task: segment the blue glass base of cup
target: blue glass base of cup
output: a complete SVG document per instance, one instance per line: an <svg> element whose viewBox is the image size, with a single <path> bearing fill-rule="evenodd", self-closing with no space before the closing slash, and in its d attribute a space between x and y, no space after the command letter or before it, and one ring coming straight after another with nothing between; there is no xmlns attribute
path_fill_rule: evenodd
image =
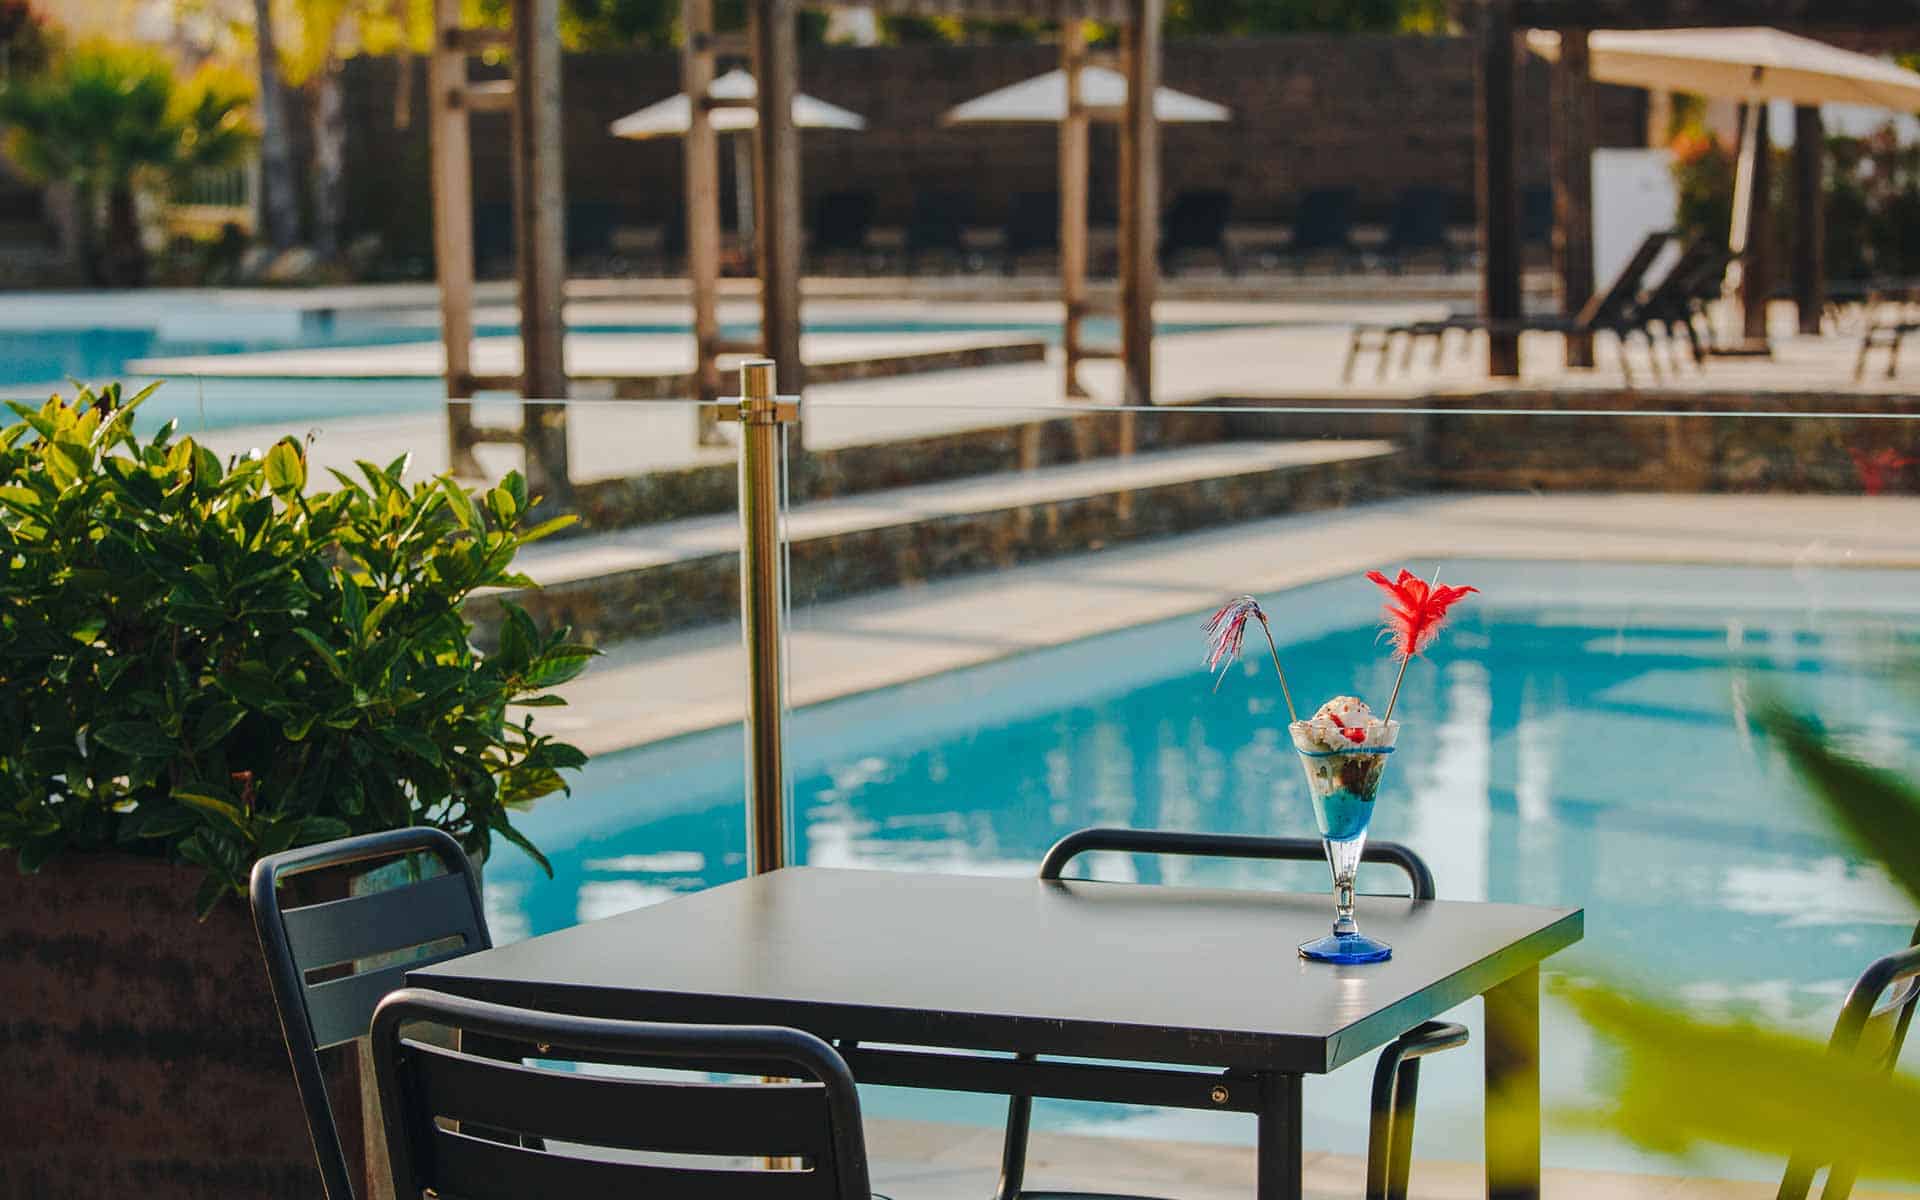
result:
<svg viewBox="0 0 1920 1200"><path fill-rule="evenodd" d="M1385 961L1391 958L1392 948L1389 944L1360 933L1343 934L1331 933L1320 938L1302 944L1297 948L1301 957L1315 961L1342 964L1361 964Z"/></svg>

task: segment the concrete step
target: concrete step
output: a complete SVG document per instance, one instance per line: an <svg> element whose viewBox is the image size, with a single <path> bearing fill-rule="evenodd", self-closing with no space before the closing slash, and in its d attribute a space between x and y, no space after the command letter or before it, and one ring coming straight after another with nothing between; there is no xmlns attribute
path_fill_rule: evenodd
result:
<svg viewBox="0 0 1920 1200"><path fill-rule="evenodd" d="M1224 442L903 487L796 506L788 517L794 603L798 605L1095 549L1109 544L1202 529L1224 522L1339 506L1400 494L1402 449L1382 440L1264 440ZM529 546L517 565L541 587L477 598L470 610L484 632L497 620L499 599L521 604L543 625L570 625L581 640L604 643L730 618L737 609L740 533L736 516L720 513Z"/></svg>

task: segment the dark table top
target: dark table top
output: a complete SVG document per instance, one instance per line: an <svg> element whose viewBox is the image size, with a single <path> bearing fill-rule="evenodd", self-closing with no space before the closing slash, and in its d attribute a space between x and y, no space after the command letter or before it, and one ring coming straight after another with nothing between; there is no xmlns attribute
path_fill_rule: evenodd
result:
<svg viewBox="0 0 1920 1200"><path fill-rule="evenodd" d="M1177 887L795 867L417 970L410 984L510 1004L626 1019L791 1025L825 1037L958 1049L982 1049L1292 1072L1327 1072L1532 966L1583 936L1583 910L1361 896L1356 906L1360 927L1396 949L1388 963L1338 967L1301 960L1295 947L1331 927L1331 895L1204 890Z"/></svg>

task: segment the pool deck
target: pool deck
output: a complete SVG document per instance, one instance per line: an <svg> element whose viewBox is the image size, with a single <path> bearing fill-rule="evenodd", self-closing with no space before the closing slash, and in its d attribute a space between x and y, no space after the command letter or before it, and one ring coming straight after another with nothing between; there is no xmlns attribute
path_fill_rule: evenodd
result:
<svg viewBox="0 0 1920 1200"><path fill-rule="evenodd" d="M1046 1188L1078 1188L1195 1200L1245 1200L1251 1193L1255 1159L1251 1147L1035 1132L1029 1160L1029 1183ZM867 1120L867 1136L875 1191L902 1200L979 1200L991 1194L998 1175L1001 1130L896 1120ZM1549 1168L1543 1171L1543 1194L1551 1200L1769 1200L1777 1194L1778 1180L1763 1182ZM1439 1161L1416 1157L1410 1178L1410 1200L1485 1200L1484 1168L1477 1162ZM1351 1155L1308 1153L1303 1167L1307 1200L1349 1200L1364 1193L1364 1159ZM1862 1189L1853 1194L1861 1200L1900 1195Z"/></svg>
<svg viewBox="0 0 1920 1200"><path fill-rule="evenodd" d="M943 582L799 608L789 641L791 698L797 707L872 690L1110 631L1197 612L1241 592L1269 593L1398 561L1423 563L1462 558L1755 566L1920 568L1920 498L1575 494L1454 496L1387 502L1328 513L1245 522L1217 532L1179 536ZM615 645L587 673L561 690L571 706L540 712L537 725L597 754L741 721L745 662L736 623Z"/></svg>

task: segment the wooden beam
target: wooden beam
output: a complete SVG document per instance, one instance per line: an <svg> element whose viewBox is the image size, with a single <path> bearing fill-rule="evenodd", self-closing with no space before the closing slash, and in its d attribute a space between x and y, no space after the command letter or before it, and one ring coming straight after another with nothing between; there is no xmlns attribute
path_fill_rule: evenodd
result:
<svg viewBox="0 0 1920 1200"><path fill-rule="evenodd" d="M523 396L530 400L565 401L568 388L563 358L565 261L563 129L561 119L561 59L558 32L558 0L513 0L515 93L513 110L515 231L522 360ZM522 404L528 489L556 508L572 504L564 403Z"/></svg>
<svg viewBox="0 0 1920 1200"><path fill-rule="evenodd" d="M1582 29L1561 32L1560 56L1552 69L1552 132L1551 151L1554 192L1554 253L1563 313L1570 316L1582 310L1594 291L1591 161L1595 108L1590 73L1589 37ZM1590 333L1567 338L1567 365L1587 369L1594 365L1594 339Z"/></svg>
<svg viewBox="0 0 1920 1200"><path fill-rule="evenodd" d="M1920 24L1920 0L1512 0L1511 22L1518 28L1654 29L1665 28L1769 26L1792 29L1853 31L1908 30Z"/></svg>
<svg viewBox="0 0 1920 1200"><path fill-rule="evenodd" d="M515 89L512 80L491 80L467 84L453 89L448 96L454 106L473 113L498 112L511 112L514 104Z"/></svg>
<svg viewBox="0 0 1920 1200"><path fill-rule="evenodd" d="M1061 297L1065 310L1063 319L1064 393L1071 398L1089 395L1079 376L1079 364L1085 356L1082 341L1082 321L1085 305L1089 216L1088 211L1089 119L1082 105L1081 67L1086 57L1085 23L1076 20L1062 24L1059 31L1061 68L1065 76L1067 91L1067 115L1059 127Z"/></svg>
<svg viewBox="0 0 1920 1200"><path fill-rule="evenodd" d="M470 139L468 116L454 105L451 98L467 86L466 53L444 35L459 27L461 0L434 0L434 19L441 34L428 61L430 162L432 221L445 369L449 465L455 475L477 479L483 472L472 450L471 373L475 263L474 258Z"/></svg>
<svg viewBox="0 0 1920 1200"><path fill-rule="evenodd" d="M1745 121L1753 122L1754 154L1752 190L1744 264L1741 276L1741 301L1744 337L1749 347L1758 348L1768 342L1767 308L1775 277L1774 240L1772 235L1771 140L1768 101L1746 107Z"/></svg>
<svg viewBox="0 0 1920 1200"><path fill-rule="evenodd" d="M1129 405L1153 404L1153 365L1154 305L1158 279L1160 157L1158 124L1153 102L1161 81L1161 52L1164 0L1136 0L1135 22L1121 28L1121 52L1127 78L1126 112L1120 127L1123 154L1122 211L1121 343L1123 352L1123 402Z"/></svg>
<svg viewBox="0 0 1920 1200"><path fill-rule="evenodd" d="M1827 155L1826 139L1821 111L1818 106L1796 106L1794 167L1795 227L1793 262L1793 288L1801 333L1815 335L1821 332L1826 295L1825 230L1825 171Z"/></svg>
<svg viewBox="0 0 1920 1200"><path fill-rule="evenodd" d="M692 326L696 347L695 400L710 404L720 398L721 380L717 359L719 336L717 308L721 230L718 136L706 107L692 104L688 131L684 141L684 197L688 275L693 309ZM681 11L686 34L681 53L682 92L690 97L705 96L710 91L716 66L712 49L713 0L683 0ZM704 408L697 422L700 442L717 441L717 433Z"/></svg>
<svg viewBox="0 0 1920 1200"><path fill-rule="evenodd" d="M762 332L766 353L776 362L776 376L783 391L797 395L804 386L804 366L800 358L802 241L800 160L797 130L791 113L798 75L797 10L796 0L751 0L750 13L758 103L756 150L756 244L761 283Z"/></svg>
<svg viewBox="0 0 1920 1200"><path fill-rule="evenodd" d="M932 17L964 17L1028 20L1056 24L1071 20L1090 20L1109 25L1123 25L1134 21L1137 5L1130 0L850 0L845 6Z"/></svg>
<svg viewBox="0 0 1920 1200"><path fill-rule="evenodd" d="M1478 217L1482 258L1481 315L1496 327L1489 333L1488 372L1494 377L1514 377L1520 374L1519 334L1497 326L1521 317L1521 270L1518 191L1515 174L1516 42L1506 0L1492 0L1477 9L1475 30Z"/></svg>

